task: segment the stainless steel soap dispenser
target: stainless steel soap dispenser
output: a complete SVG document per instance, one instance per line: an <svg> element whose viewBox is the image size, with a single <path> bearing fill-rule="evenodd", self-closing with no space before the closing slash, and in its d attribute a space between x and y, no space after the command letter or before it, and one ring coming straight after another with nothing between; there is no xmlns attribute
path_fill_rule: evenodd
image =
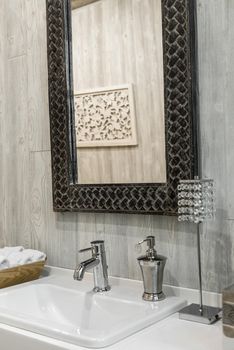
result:
<svg viewBox="0 0 234 350"><path fill-rule="evenodd" d="M165 299L165 296L162 290L163 276L164 269L167 258L161 255L158 255L155 249L155 236L148 236L143 240L137 243L140 245L144 242L147 242L148 249L146 250L146 254L137 258L138 262L140 266L142 274L144 287L143 299L147 301L157 301Z"/></svg>

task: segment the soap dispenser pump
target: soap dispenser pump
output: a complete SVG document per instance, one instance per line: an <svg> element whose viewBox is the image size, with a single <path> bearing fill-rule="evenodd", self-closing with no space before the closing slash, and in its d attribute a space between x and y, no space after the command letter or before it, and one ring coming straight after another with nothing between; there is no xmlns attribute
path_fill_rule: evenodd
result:
<svg viewBox="0 0 234 350"><path fill-rule="evenodd" d="M158 255L155 249L155 236L148 236L143 240L137 243L140 245L145 242L147 242L148 249L146 250L146 254L137 258L139 264L141 269L143 280L144 288L144 292L142 298L147 301L157 301L165 299L165 295L162 290L163 276L164 269L167 258L161 255Z"/></svg>

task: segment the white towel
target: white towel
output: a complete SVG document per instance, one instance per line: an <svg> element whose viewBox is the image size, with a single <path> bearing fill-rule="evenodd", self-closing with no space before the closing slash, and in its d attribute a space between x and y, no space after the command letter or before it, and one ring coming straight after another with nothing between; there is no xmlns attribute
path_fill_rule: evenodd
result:
<svg viewBox="0 0 234 350"><path fill-rule="evenodd" d="M10 247L6 246L6 247L0 249L0 255L2 255L6 257L7 257L13 253L18 252L22 252L24 249L24 247L20 246Z"/></svg>
<svg viewBox="0 0 234 350"><path fill-rule="evenodd" d="M9 267L9 262L7 258L5 256L1 255L0 256L0 270L4 269Z"/></svg>
<svg viewBox="0 0 234 350"><path fill-rule="evenodd" d="M19 265L23 265L34 262L38 261L45 260L46 256L45 254L39 251L30 249L26 249L21 252L15 252L9 255L8 260L9 258L9 263L10 267L18 266Z"/></svg>
<svg viewBox="0 0 234 350"><path fill-rule="evenodd" d="M47 259L46 258L46 254L40 251L31 249L25 249L24 252L26 254L30 257L33 262L35 261L39 261Z"/></svg>
<svg viewBox="0 0 234 350"><path fill-rule="evenodd" d="M14 267L19 265L23 265L32 262L31 257L27 254L24 253L24 251L20 252L15 252L11 253L8 257L10 267Z"/></svg>

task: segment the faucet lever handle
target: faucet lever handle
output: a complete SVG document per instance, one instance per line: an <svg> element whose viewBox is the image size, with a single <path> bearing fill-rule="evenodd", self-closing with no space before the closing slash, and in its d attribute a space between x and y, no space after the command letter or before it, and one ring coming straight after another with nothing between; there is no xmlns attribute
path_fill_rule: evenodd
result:
<svg viewBox="0 0 234 350"><path fill-rule="evenodd" d="M82 253L87 251L91 251L93 256L95 255L96 257L97 253L97 248L94 246L90 246L92 247L86 248L79 250L79 253Z"/></svg>
<svg viewBox="0 0 234 350"><path fill-rule="evenodd" d="M87 252L85 251L90 251L91 250L92 252L93 248L91 247L87 248L81 249L80 248L79 253Z"/></svg>

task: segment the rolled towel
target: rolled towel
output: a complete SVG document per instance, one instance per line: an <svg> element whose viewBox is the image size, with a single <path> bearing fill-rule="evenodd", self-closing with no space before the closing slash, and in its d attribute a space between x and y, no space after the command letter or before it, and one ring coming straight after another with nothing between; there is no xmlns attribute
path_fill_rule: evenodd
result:
<svg viewBox="0 0 234 350"><path fill-rule="evenodd" d="M25 257L24 251L20 252L15 252L11 253L8 257L10 267L14 267L19 265L23 265L31 262L30 256L26 255Z"/></svg>
<svg viewBox="0 0 234 350"><path fill-rule="evenodd" d="M7 268L9 268L9 262L7 258L5 256L1 255L0 256L0 270Z"/></svg>
<svg viewBox="0 0 234 350"><path fill-rule="evenodd" d="M38 261L45 260L46 256L45 254L39 251L30 249L26 249L21 252L15 252L13 253L8 257L9 261L10 267L18 266L19 265L23 265Z"/></svg>
<svg viewBox="0 0 234 350"><path fill-rule="evenodd" d="M44 260L46 259L46 254L40 251L31 249L26 249L25 248L24 253L31 257L32 262Z"/></svg>
<svg viewBox="0 0 234 350"><path fill-rule="evenodd" d="M6 247L0 249L0 255L2 255L6 257L7 257L13 253L18 252L22 252L24 249L24 247L20 246L10 247L6 246Z"/></svg>

